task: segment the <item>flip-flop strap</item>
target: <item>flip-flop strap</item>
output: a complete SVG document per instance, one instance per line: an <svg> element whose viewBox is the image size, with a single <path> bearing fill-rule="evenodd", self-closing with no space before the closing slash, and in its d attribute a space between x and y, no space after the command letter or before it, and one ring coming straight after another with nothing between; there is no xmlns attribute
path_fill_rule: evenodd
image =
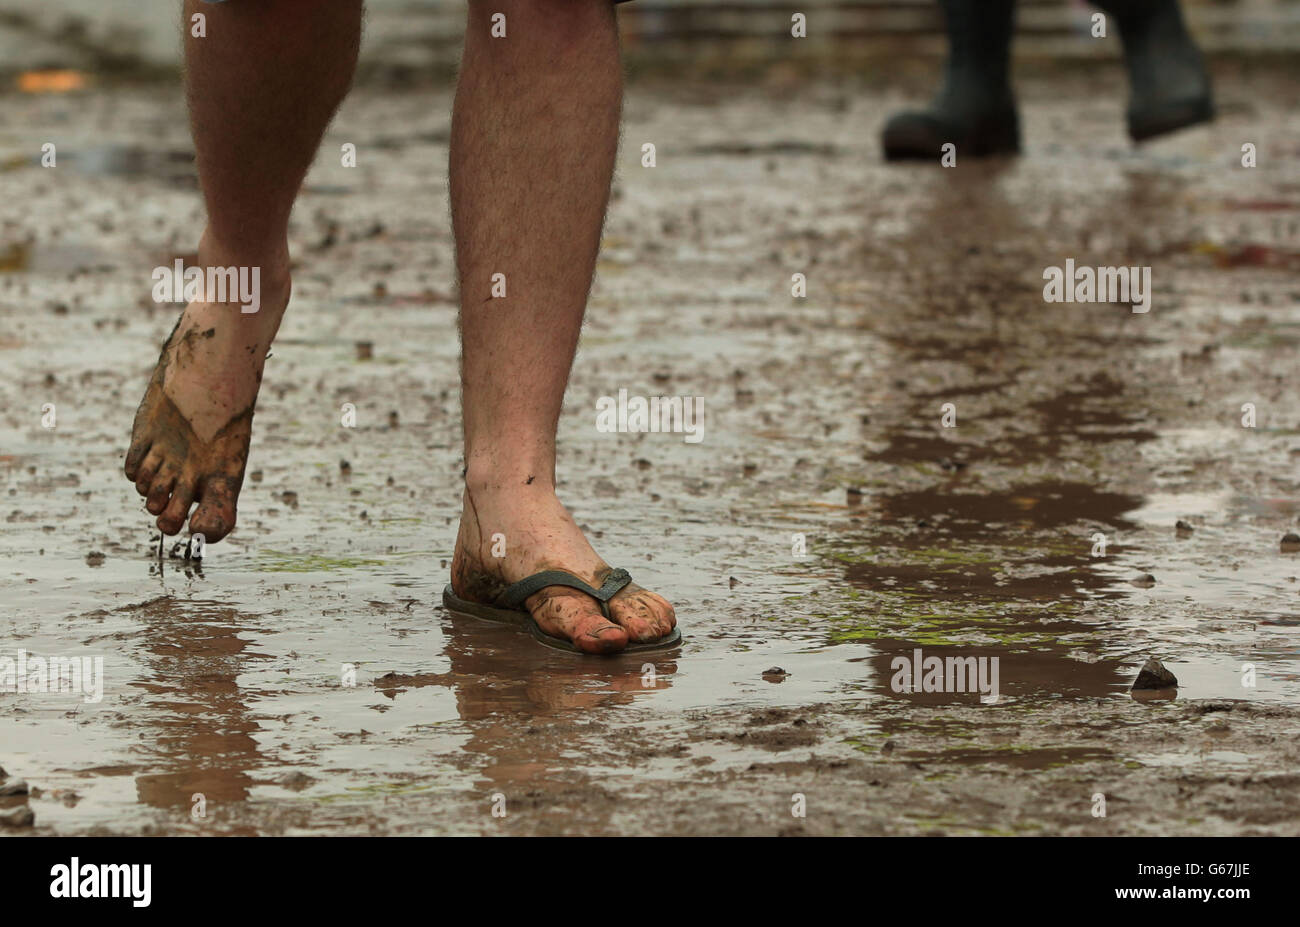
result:
<svg viewBox="0 0 1300 927"><path fill-rule="evenodd" d="M599 588L594 587L573 574L560 570L550 570L539 572L511 585L497 597L496 604L500 607L511 609L523 609L525 600L544 588L550 586L562 586L576 589L596 599L604 616L609 616L607 603L616 594L631 582L631 575L621 567L611 571Z"/></svg>

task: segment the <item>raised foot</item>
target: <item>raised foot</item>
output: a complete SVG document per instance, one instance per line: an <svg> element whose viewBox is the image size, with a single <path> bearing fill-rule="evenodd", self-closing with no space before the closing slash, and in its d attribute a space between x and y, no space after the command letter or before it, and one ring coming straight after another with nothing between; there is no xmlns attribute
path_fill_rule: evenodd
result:
<svg viewBox="0 0 1300 927"><path fill-rule="evenodd" d="M178 534L188 519L191 534L202 534L207 544L222 539L234 528L251 435L252 419L266 356L288 299L288 277L278 284L264 272L260 311L244 314L236 303L190 302L164 346L136 415L124 469L164 534Z"/></svg>

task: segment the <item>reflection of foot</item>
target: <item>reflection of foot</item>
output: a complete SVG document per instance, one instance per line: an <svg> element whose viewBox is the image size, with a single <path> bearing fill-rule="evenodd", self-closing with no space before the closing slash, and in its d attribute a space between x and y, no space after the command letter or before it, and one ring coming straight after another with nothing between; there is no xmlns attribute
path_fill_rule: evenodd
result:
<svg viewBox="0 0 1300 927"><path fill-rule="evenodd" d="M243 314L237 302L211 303L200 301L189 303L163 348L158 363L136 415L124 469L164 533L172 536L180 531L194 502L198 506L189 522L191 534L202 534L206 542L215 542L233 530L251 434L251 423L265 359L289 297L288 259L248 266L237 259L226 260L206 244L200 246L198 267L259 266L262 304L257 312Z"/></svg>
<svg viewBox="0 0 1300 927"><path fill-rule="evenodd" d="M452 586L456 595L471 602L491 603L511 584L540 571L554 569L566 571L599 588L612 570L595 552L551 488L538 477L532 483L515 486L466 489L452 570ZM534 620L546 633L572 641L579 649L592 653L609 653L625 649L630 641L651 641L670 633L677 621L672 606L660 596L631 583L609 600L610 619L603 616L596 599L575 589L549 585L524 601Z"/></svg>
<svg viewBox="0 0 1300 927"><path fill-rule="evenodd" d="M1125 0L1116 3L1104 2L1097 3L1116 19L1123 42L1125 59L1130 79L1131 95L1127 113L1128 130L1134 141L1140 141L1213 119L1214 113L1210 81L1201 54L1185 28L1177 0Z"/></svg>
<svg viewBox="0 0 1300 927"><path fill-rule="evenodd" d="M1019 152L1019 123L1008 74L1011 35L1014 27L1014 0L943 0L949 43L949 54L943 87L929 109L898 113L888 121L882 135L885 159L939 159L944 143L954 143L957 156L984 156Z"/></svg>

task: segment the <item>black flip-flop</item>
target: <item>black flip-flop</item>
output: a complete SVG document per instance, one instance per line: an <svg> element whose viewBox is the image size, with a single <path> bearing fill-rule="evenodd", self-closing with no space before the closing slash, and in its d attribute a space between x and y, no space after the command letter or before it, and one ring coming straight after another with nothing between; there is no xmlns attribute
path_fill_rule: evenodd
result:
<svg viewBox="0 0 1300 927"><path fill-rule="evenodd" d="M631 582L631 575L620 567L610 573L599 589L568 572L557 570L541 571L509 586L490 605L473 602L457 597L450 584L444 588L443 606L454 615L473 617L489 621L514 625L528 630L537 641L547 646L573 653L584 653L569 640L546 633L530 615L524 604L529 597L548 586L562 586L576 589L596 599L604 617L610 618L609 600ZM612 654L665 650L680 645L681 639L680 629L674 627L670 633L652 641L630 641L626 647Z"/></svg>

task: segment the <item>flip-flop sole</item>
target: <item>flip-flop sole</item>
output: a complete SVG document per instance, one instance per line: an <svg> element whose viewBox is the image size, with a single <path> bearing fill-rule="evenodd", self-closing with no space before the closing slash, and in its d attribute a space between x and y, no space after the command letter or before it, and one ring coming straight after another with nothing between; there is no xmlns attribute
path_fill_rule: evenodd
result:
<svg viewBox="0 0 1300 927"><path fill-rule="evenodd" d="M443 605L453 615L475 618L501 624L512 625L526 630L540 643L552 648L572 653L591 655L577 648L571 641L546 633L527 612L501 608L463 600L454 593L451 586L446 585L443 595ZM630 641L627 647L608 655L614 656L627 653L638 653L667 650L680 646L682 640L679 628L674 627L669 634L651 641Z"/></svg>

